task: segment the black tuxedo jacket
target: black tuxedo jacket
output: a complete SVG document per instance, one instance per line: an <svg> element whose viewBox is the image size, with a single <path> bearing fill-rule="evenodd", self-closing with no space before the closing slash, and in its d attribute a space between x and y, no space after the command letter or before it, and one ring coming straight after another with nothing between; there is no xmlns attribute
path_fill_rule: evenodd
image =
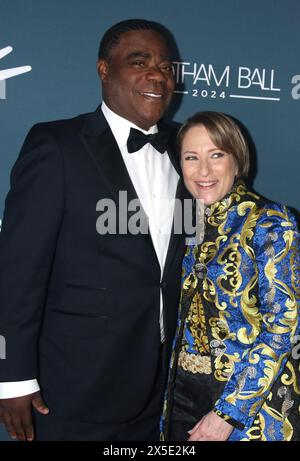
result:
<svg viewBox="0 0 300 461"><path fill-rule="evenodd" d="M183 236L172 234L162 280L160 280L160 268L150 235L99 235L96 230L97 213L96 204L102 197L118 201L119 190L128 192L128 201L137 197L116 142L100 108L96 112L79 116L73 119L39 124L33 127L26 139L19 157L12 171L10 192L7 197L0 242L0 334L6 338L7 358L0 361L0 381L16 381L38 378L43 395L53 415L63 419L94 422L122 422L135 417L145 406L153 385L160 347L159 316L161 286L164 300L164 321L166 337L164 361L169 361L171 344L175 329L179 299L181 264L184 248ZM167 151L173 164L177 168L172 141ZM169 129L173 141L178 128L166 123L164 128ZM180 179L177 193L180 198L183 190Z"/></svg>

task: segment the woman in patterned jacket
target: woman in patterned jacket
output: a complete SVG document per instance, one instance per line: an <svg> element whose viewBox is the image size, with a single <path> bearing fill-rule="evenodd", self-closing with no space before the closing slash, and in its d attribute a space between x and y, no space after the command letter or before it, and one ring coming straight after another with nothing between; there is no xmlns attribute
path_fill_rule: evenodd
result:
<svg viewBox="0 0 300 461"><path fill-rule="evenodd" d="M188 244L183 263L182 291L177 333L175 338L161 426L162 440L261 440L300 440L300 391L299 364L300 348L296 343L299 338L300 263L299 250L299 235L294 218L286 207L268 201L247 189L243 180L249 171L249 154L245 140L239 128L230 117L215 112L201 112L188 119L178 134L184 182L192 196L204 202L204 237L201 243Z"/></svg>

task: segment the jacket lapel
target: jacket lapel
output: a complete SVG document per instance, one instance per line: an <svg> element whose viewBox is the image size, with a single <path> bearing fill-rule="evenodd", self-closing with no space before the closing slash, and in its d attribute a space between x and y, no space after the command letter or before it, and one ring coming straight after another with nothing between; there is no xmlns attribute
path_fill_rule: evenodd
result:
<svg viewBox="0 0 300 461"><path fill-rule="evenodd" d="M176 195L176 200L174 213L172 230L169 243L168 250L164 267L163 278L165 278L169 270L172 266L173 261L175 256L180 248L178 247L182 247L182 251L184 251L185 244L184 219L184 208L183 210L184 203L184 199L188 198L183 182L182 178L180 178L178 183ZM175 215L177 220L181 223L182 229L175 229Z"/></svg>
<svg viewBox="0 0 300 461"><path fill-rule="evenodd" d="M128 204L131 200L138 199L138 197L129 175L116 141L108 124L103 114L100 105L95 112L87 115L86 121L80 134L81 139L87 151L91 157L102 178L105 180L113 195L117 204L119 201L119 191L127 191L127 196ZM179 175L180 171L179 163L176 157L176 153L175 138L177 129L162 121L159 124L159 129L166 129L170 131L170 142L167 151L171 162ZM177 249L184 236L174 233L174 226L173 224L164 270L164 275L166 274L171 265ZM176 199L182 200L184 196L184 188L181 178L177 188ZM150 234L145 235L152 246L157 260L157 258Z"/></svg>
<svg viewBox="0 0 300 461"><path fill-rule="evenodd" d="M95 113L89 114L81 134L81 138L88 152L95 164L100 174L106 181L114 196L117 204L118 203L120 191L127 191L128 195L128 202L138 197L131 180L116 141L104 116L99 105Z"/></svg>
<svg viewBox="0 0 300 461"><path fill-rule="evenodd" d="M178 125L174 123L174 125L167 123L163 120L161 120L158 124L158 128L159 130L168 131L169 133L169 139L167 151L168 155L173 166L179 175L180 177L181 175L181 171L179 157L177 150L176 139L176 137L178 130L179 125Z"/></svg>
<svg viewBox="0 0 300 461"><path fill-rule="evenodd" d="M89 114L85 125L80 136L85 147L95 164L102 178L106 183L113 195L117 208L119 207L119 191L127 191L127 200L126 207L133 200L139 199L128 172L117 143L109 126L103 114L100 105L94 113ZM152 240L150 232L143 234L146 241L152 246L154 257L159 266L159 263ZM146 221L148 218L140 202L140 211L144 217ZM127 210L127 220L136 212Z"/></svg>
<svg viewBox="0 0 300 461"><path fill-rule="evenodd" d="M172 266L172 264L180 246L181 246L183 251L185 245L184 222L184 215L183 211L184 199L190 197L186 190L183 182L179 155L176 142L176 136L178 132L179 125L175 123L168 123L163 120L161 120L158 125L159 130L167 130L170 132L169 143L167 151L171 162L180 177L177 188L172 230L170 237L166 259L164 267L163 278L165 277ZM182 233L177 231L181 229L175 229L175 213L177 218L182 224Z"/></svg>

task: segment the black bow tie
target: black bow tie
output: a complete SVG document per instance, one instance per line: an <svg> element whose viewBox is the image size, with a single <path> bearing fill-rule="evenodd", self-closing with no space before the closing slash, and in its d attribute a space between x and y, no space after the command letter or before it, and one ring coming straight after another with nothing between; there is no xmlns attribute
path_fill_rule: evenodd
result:
<svg viewBox="0 0 300 461"><path fill-rule="evenodd" d="M165 131L160 131L156 133L147 135L137 129L131 128L127 142L128 153L132 153L137 151L141 149L145 144L149 143L158 151L162 154L166 151L169 135L169 133Z"/></svg>

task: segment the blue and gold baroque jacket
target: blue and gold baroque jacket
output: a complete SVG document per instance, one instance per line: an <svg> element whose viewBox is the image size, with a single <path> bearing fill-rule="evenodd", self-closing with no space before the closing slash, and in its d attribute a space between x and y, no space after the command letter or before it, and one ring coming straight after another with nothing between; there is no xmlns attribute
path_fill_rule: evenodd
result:
<svg viewBox="0 0 300 461"><path fill-rule="evenodd" d="M300 272L299 235L293 216L285 207L265 200L246 189L244 183L238 182L228 196L206 209L204 241L200 245L188 246L183 263L182 290L178 324L170 366L169 380L161 424L162 438L168 439L168 425L177 365L194 374L210 373L219 386L219 398L213 410L236 426L228 440L300 440L300 392L299 363L300 349L295 342L300 339L299 307L300 293Z"/></svg>

